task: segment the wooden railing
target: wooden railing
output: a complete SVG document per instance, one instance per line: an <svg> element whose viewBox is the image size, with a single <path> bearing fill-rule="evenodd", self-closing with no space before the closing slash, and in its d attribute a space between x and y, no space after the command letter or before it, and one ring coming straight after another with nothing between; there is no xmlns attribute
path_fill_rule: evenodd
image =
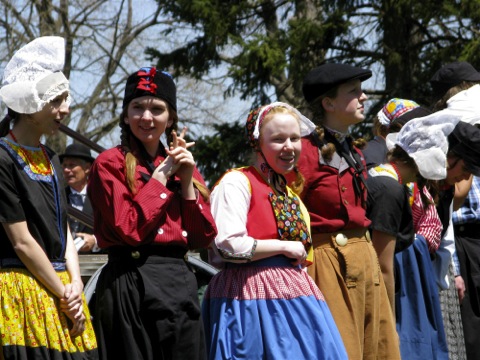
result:
<svg viewBox="0 0 480 360"><path fill-rule="evenodd" d="M74 130L63 124L60 124L60 126L59 130L61 131L72 138L82 143L98 153L100 153L104 151L106 149L101 146L84 136Z"/></svg>

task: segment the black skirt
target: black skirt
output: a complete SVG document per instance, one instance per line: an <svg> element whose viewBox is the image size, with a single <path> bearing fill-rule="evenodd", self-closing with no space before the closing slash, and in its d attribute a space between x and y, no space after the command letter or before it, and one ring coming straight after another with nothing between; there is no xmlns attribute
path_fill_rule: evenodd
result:
<svg viewBox="0 0 480 360"><path fill-rule="evenodd" d="M153 246L149 248L118 248L109 250L109 261L98 278L94 308L94 324L101 359L149 360L158 359L206 359L206 352L203 327L197 293L197 284L195 276L185 261L184 256L185 252L176 248L167 247L159 251L161 247Z"/></svg>

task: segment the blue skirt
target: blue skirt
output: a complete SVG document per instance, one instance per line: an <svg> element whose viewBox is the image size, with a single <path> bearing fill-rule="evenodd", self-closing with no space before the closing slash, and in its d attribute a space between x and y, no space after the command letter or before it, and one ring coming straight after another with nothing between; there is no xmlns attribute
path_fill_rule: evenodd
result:
<svg viewBox="0 0 480 360"><path fill-rule="evenodd" d="M414 243L408 248L395 255L396 295L396 313L397 331L399 335L402 359L420 360L429 359L448 360L448 352L440 305L439 295L429 251L425 239L417 234Z"/></svg>
<svg viewBox="0 0 480 360"><path fill-rule="evenodd" d="M293 267L288 259L282 256L278 256L245 264L227 264L227 268L216 275L210 282L205 295L202 308L209 359L297 359L348 359L344 345L329 309L320 291L308 274L298 267Z"/></svg>

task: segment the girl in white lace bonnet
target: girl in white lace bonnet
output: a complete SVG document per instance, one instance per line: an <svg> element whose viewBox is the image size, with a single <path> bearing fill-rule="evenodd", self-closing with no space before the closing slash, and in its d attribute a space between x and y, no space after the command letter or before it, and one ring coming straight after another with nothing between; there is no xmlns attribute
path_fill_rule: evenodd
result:
<svg viewBox="0 0 480 360"><path fill-rule="evenodd" d="M475 171L474 162L469 162L465 155L460 157L466 161L467 168L471 163L473 168L463 171L460 165L460 174L455 170L456 166L452 165L452 156L458 152L458 141L454 142L464 131L469 132L473 138L475 127L460 121L461 116L452 110L446 110L423 117L411 120L402 127L399 133L392 133L387 136L386 140L389 150L388 163L374 167L369 170L369 198L367 215L372 222L373 243L375 244L392 307L394 307L393 251L397 252L409 246L413 240L413 228L404 220L408 205L402 198L401 189L404 184L416 182L419 186L419 192L423 194L423 187L427 180L441 180L445 183L449 183L452 178L459 180ZM433 203L433 200L423 197L421 201L425 204ZM405 206L403 212L398 206L403 202ZM463 136L463 141L467 141L468 136ZM386 180L384 175L395 180ZM390 204L397 204L396 208Z"/></svg>
<svg viewBox="0 0 480 360"><path fill-rule="evenodd" d="M0 238L4 239L0 244L0 341L3 357L9 359L43 358L71 359L74 352L83 359L98 359L96 340L90 320L90 315L84 298L77 253L67 223L67 204L61 181L62 168L57 155L40 142L42 136L54 134L69 112L69 83L62 71L65 53L64 38L51 36L37 38L17 51L7 65L4 71L0 97L8 109L8 114L0 124L0 187L2 198L0 205Z"/></svg>

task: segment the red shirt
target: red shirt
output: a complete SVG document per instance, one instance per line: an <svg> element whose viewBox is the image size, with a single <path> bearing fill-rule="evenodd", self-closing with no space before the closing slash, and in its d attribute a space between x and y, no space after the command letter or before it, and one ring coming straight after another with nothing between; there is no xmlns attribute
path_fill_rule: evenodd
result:
<svg viewBox="0 0 480 360"><path fill-rule="evenodd" d="M366 210L362 206L361 199L355 194L354 175L353 171L344 160L336 154L328 165L324 160L320 165L319 158L319 151L312 138L309 136L302 139L302 151L297 167L305 178L304 190L301 197L310 214L312 234L334 232L342 229L365 228L371 224L366 215ZM365 171L364 176L367 176Z"/></svg>
<svg viewBox="0 0 480 360"><path fill-rule="evenodd" d="M178 190L174 190L175 185L180 186L177 178L174 185L167 184L168 188L155 179L146 180L142 178L141 173L149 174L147 167L137 163L135 175L138 193L134 196L128 187L126 179L125 157L119 145L100 154L92 166L89 179L88 192L94 211L94 231L99 247L104 248L117 245L137 246L152 243L164 245L179 245L190 249L205 248L213 241L217 233L215 223L211 214L209 204L204 201L199 193L197 200L184 200ZM157 156L154 160L155 168L165 159L161 156ZM204 183L200 174L195 167L194 178Z"/></svg>

